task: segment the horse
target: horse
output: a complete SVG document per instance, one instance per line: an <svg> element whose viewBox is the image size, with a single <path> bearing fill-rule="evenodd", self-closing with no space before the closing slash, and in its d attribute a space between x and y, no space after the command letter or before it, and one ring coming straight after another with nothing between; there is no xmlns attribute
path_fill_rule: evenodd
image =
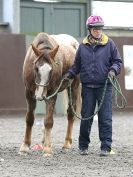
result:
<svg viewBox="0 0 133 177"><path fill-rule="evenodd" d="M46 109L46 113L44 117L44 127L42 143L43 149L43 155L48 156L53 154L52 142L51 137L51 133L54 121L53 117L55 106L56 101L58 93L64 91L62 90L67 90L68 98L70 97L69 93L69 89L70 85L68 80L63 80L62 79L74 62L76 51L79 44L77 40L73 37L65 34L57 35L50 35L46 33L42 32L37 34L32 43L29 47L26 54L24 61L23 68L23 77L25 88L25 92L27 104L26 119L26 126L25 131L24 138L19 151L20 154L28 154L30 149L31 143L32 128L34 123L35 117L36 101L45 101ZM72 138L74 119L74 115L69 101L67 112L67 121L68 119L65 141L62 148L65 150L72 148ZM73 80L71 86L71 91L72 103L75 110L81 105L80 96L80 80L78 75ZM62 84L60 86L61 80Z"/></svg>

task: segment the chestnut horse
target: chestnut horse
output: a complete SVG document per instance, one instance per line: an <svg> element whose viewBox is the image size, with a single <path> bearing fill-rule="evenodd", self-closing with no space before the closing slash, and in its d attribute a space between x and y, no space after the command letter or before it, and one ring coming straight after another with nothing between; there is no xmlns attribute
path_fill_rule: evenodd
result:
<svg viewBox="0 0 133 177"><path fill-rule="evenodd" d="M39 33L34 39L32 44L29 48L26 55L24 62L23 69L23 77L25 86L25 90L27 105L26 122L26 126L24 139L22 144L20 148L20 154L26 154L29 152L31 143L32 125L33 127L35 116L34 118L34 113L36 106L37 100L44 100L46 104L46 114L44 119L44 123L43 140L42 139L43 147L43 155L50 155L54 152L52 150L51 133L53 125L53 115L56 101L58 93L55 92L60 92L67 88L68 92L68 80L64 80L62 79L72 65L74 61L76 50L79 44L76 39L71 36L63 34L61 35L50 35L46 33ZM72 145L72 136L74 119L74 115L71 108L70 104L68 104L67 115L68 122L66 135L65 140L63 147L65 149L70 149ZM74 78L74 79L71 85L72 95L72 103L75 109L75 111L80 104L79 100L80 92L80 83L79 76ZM61 81L63 81L61 85ZM68 38L68 43L67 41ZM63 43L64 40L64 45Z"/></svg>

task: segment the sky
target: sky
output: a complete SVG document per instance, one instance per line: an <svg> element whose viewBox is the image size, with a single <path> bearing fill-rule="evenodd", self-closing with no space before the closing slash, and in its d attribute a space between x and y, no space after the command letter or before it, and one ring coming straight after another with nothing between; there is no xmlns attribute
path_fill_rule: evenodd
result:
<svg viewBox="0 0 133 177"><path fill-rule="evenodd" d="M93 15L100 15L103 19L105 23L105 26L109 26L126 27L133 27L133 3L117 2L107 2L93 1Z"/></svg>

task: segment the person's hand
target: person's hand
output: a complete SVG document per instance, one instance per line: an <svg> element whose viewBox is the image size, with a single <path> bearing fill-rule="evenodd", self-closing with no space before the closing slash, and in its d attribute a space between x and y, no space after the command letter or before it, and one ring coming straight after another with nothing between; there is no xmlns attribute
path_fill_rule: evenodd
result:
<svg viewBox="0 0 133 177"><path fill-rule="evenodd" d="M113 81L115 77L115 72L112 70L110 70L108 76L109 74L109 76Z"/></svg>
<svg viewBox="0 0 133 177"><path fill-rule="evenodd" d="M72 78L69 73L67 73L64 75L64 79L67 80L72 79Z"/></svg>

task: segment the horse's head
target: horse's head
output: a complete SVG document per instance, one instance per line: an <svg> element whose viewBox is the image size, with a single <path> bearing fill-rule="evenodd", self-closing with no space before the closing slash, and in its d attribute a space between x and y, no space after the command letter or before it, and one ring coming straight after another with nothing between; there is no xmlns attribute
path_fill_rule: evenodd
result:
<svg viewBox="0 0 133 177"><path fill-rule="evenodd" d="M35 78L35 82L37 87L36 88L35 95L36 99L41 101L42 99L43 101L44 95L48 94L47 93L47 91L46 87L49 83L51 79L52 75L53 66L52 64L54 60L56 54L58 50L59 46L58 46L51 50L47 48L42 51L37 48L32 44L32 48L36 56L36 59L34 61L34 68Z"/></svg>

